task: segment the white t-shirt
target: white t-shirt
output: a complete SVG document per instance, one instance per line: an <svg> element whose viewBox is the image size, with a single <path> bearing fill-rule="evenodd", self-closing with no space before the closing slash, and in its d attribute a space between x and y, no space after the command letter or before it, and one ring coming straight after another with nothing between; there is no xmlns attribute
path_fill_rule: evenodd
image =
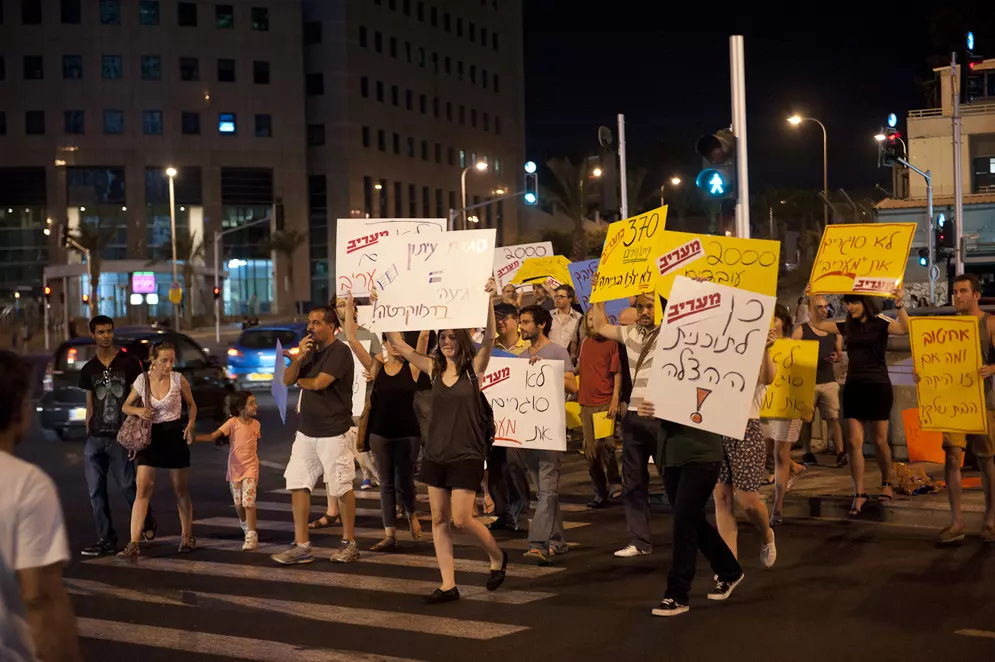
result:
<svg viewBox="0 0 995 662"><path fill-rule="evenodd" d="M35 660L33 639L27 620L16 573L20 570L46 566L68 560L69 552L62 511L54 483L41 469L0 450L0 660L7 662L29 662Z"/></svg>

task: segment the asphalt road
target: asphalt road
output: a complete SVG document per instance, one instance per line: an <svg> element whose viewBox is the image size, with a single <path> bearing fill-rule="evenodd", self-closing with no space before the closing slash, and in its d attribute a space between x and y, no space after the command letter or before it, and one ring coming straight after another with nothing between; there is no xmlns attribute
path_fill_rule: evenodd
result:
<svg viewBox="0 0 995 662"><path fill-rule="evenodd" d="M312 565L278 568L267 555L291 541L289 495L279 492L295 421L282 425L268 396L261 396L260 553L245 553L225 480L226 450L200 444L194 448L191 478L199 550L186 556L175 554L179 525L164 472L152 503L161 521L160 539L136 566L109 558L90 562L76 556L65 572L88 660L352 660L515 660L545 657L569 660L814 660L995 659L995 548L974 539L959 548L938 550L930 536L874 523L787 523L778 530L778 562L770 571L760 567L758 537L744 526L740 539L746 578L728 602L707 602L711 572L701 563L689 614L669 619L651 617L650 610L662 597L670 554L669 516L660 508L654 518L654 554L622 561L610 553L627 542L621 506L591 513L582 506L588 497L578 454L569 454L562 498L572 550L552 568L539 568L522 560L523 538L501 538L513 561L505 587L490 596L481 588L486 578L486 557L464 537L457 542L458 579L464 598L458 603L428 607L421 599L439 583L431 542L401 538L403 549L395 555L364 553L360 563L336 567L322 553ZM45 441L38 430L17 452L50 472L60 488L73 553L93 541L92 519L83 475L81 443ZM360 492L359 536L364 549L382 536L376 492ZM122 540L128 525L125 503L111 486L115 523ZM338 543L338 528L312 538L317 548L328 549ZM319 513L325 500L316 495L312 503ZM422 522L429 527L426 503Z"/></svg>

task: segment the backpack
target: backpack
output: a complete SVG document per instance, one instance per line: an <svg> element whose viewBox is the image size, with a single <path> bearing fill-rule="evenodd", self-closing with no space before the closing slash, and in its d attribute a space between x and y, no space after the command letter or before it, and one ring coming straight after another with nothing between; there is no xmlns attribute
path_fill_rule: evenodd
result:
<svg viewBox="0 0 995 662"><path fill-rule="evenodd" d="M494 444L496 433L496 427L493 410L486 397L480 389L479 382L476 373L472 368L468 368L467 372L468 376L477 388L478 407L477 414L478 423L484 435L486 448L488 453Z"/></svg>

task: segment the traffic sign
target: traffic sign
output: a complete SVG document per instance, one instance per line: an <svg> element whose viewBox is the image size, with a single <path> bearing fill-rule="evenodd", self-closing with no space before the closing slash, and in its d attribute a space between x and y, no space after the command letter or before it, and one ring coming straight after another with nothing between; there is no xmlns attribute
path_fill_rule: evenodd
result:
<svg viewBox="0 0 995 662"><path fill-rule="evenodd" d="M168 298L171 303L175 305L180 304L182 300L183 292L182 288L180 288L179 284L174 282L171 286L168 294Z"/></svg>
<svg viewBox="0 0 995 662"><path fill-rule="evenodd" d="M939 265L935 264L930 268L929 277L931 281L935 282L939 280L941 272Z"/></svg>

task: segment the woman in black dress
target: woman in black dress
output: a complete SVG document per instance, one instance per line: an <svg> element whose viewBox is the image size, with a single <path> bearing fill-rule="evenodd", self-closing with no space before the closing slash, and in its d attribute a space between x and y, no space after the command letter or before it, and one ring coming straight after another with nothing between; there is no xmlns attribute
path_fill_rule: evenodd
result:
<svg viewBox="0 0 995 662"><path fill-rule="evenodd" d="M825 321L813 326L821 331L843 335L848 359L848 369L842 397L842 406L847 432L848 461L854 488L854 498L849 513L852 517L860 514L868 499L864 489L864 460L862 452L864 441L864 424L870 427L876 451L875 455L882 477L881 500L892 500L892 457L888 441L888 427L893 401L893 391L886 363L887 335L907 335L909 318L904 306L901 287L897 287L892 293L897 311L896 321L880 314L880 297L847 294L842 298L848 312L844 322Z"/></svg>
<svg viewBox="0 0 995 662"><path fill-rule="evenodd" d="M389 342L406 360L432 379L432 411L428 437L424 448L420 478L429 488L435 550L443 584L426 598L430 604L458 600L460 596L455 580L452 538L450 534L450 522L474 536L490 557L491 572L485 587L495 591L504 581L508 557L498 546L487 527L472 516L477 490L483 478L487 444L481 418L479 379L485 374L496 335L493 307L489 302L488 322L481 345L476 351L469 332L464 329L442 329L438 335L438 348L431 357L420 354L408 345L398 333L388 333ZM486 290L493 295L495 291L494 279L489 279Z"/></svg>
<svg viewBox="0 0 995 662"><path fill-rule="evenodd" d="M141 417L152 421L151 444L135 455L137 470L137 492L132 512L131 527L131 541L117 556L134 560L140 556L139 544L150 499L154 489L157 468L170 469L170 480L177 503L181 525L181 541L178 550L181 554L195 549L195 540L192 534L193 510L188 484L190 457L189 445L195 441L194 431L197 409L188 381L181 374L173 371L176 357L175 348L168 342L156 342L150 347L150 371L136 380L122 408L123 413ZM185 426L182 420L182 404L187 406L188 420ZM146 408L147 398L151 400L151 408Z"/></svg>

